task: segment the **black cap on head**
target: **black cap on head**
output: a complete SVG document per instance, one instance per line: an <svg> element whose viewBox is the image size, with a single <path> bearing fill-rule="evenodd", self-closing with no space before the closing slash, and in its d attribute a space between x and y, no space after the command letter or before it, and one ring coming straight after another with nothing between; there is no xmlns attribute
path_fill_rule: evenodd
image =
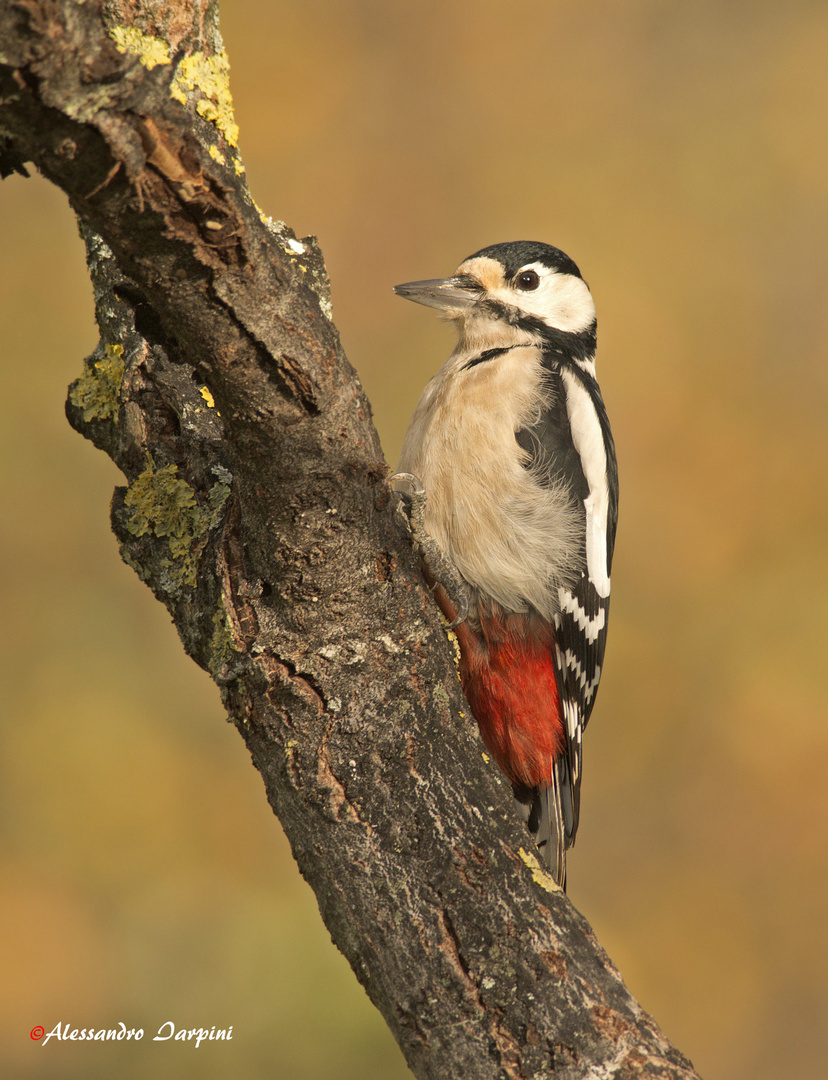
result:
<svg viewBox="0 0 828 1080"><path fill-rule="evenodd" d="M507 277L514 275L520 269L530 263L537 262L560 273L568 274L581 278L582 276L576 264L560 249L540 242L524 241L514 241L489 246L474 253L469 258L483 257L493 259L501 263L505 268Z"/></svg>

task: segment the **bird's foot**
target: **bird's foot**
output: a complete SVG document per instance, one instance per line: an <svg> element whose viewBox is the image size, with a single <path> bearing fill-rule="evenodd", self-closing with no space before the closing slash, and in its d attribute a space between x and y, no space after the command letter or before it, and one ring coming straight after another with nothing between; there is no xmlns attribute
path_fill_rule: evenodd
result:
<svg viewBox="0 0 828 1080"><path fill-rule="evenodd" d="M418 477L410 473L401 472L392 475L389 480L393 491L400 496L397 507L397 517L404 523L411 535L413 544L424 565L432 592L442 588L452 609L457 615L449 623L448 628L452 629L467 619L470 606L470 593L468 585L425 528L424 517L427 495Z"/></svg>

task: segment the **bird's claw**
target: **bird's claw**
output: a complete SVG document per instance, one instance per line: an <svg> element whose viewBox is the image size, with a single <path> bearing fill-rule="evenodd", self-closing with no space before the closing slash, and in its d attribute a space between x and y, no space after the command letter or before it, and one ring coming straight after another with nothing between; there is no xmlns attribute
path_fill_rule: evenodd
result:
<svg viewBox="0 0 828 1080"><path fill-rule="evenodd" d="M423 520L426 497L425 489L419 479L413 474L405 472L399 472L394 474L388 479L393 491L400 496L397 506L397 516L405 523L416 543L419 535L425 535Z"/></svg>
<svg viewBox="0 0 828 1080"><path fill-rule="evenodd" d="M439 553L442 563L442 576L439 580L435 579L433 584L429 586L431 592L435 594L438 588L442 588L451 606L456 613L455 618L446 623L446 629L453 630L468 618L470 608L469 591L465 582L452 565ZM429 564L428 568L429 576L435 577L433 570Z"/></svg>

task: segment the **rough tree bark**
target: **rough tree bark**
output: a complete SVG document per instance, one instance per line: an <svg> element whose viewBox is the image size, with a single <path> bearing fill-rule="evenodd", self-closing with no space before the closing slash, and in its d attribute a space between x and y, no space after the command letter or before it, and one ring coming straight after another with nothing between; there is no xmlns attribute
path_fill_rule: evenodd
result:
<svg viewBox="0 0 828 1080"><path fill-rule="evenodd" d="M392 1029L415 1075L426 1078L697 1076L630 994L585 922L538 864L507 787L483 751L463 699L450 647L391 509L386 470L367 402L330 318L325 270L316 243L264 218L248 195L238 150L215 3L210 0L1 0L0 16L0 169L5 174L30 162L67 193L86 240L101 338L68 396L71 425L114 459L129 481L113 498L112 521L124 558L170 610L187 653L214 676L334 940Z"/></svg>

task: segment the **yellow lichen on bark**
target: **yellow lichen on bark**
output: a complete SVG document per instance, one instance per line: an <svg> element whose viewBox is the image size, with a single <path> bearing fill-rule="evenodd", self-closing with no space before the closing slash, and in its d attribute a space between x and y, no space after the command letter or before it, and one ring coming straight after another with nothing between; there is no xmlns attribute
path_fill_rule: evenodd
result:
<svg viewBox="0 0 828 1080"><path fill-rule="evenodd" d="M170 91L173 97L183 103L187 101L187 93L198 89L203 96L196 104L196 110L200 116L216 125L228 144L234 148L238 145L239 128L235 121L229 83L229 60L225 51L208 56L202 52L196 52L180 60Z"/></svg>
<svg viewBox="0 0 828 1080"><path fill-rule="evenodd" d="M524 864L530 869L534 882L549 892L558 892L562 891L552 875L542 867L537 857L533 854L528 852L521 847L518 853Z"/></svg>
<svg viewBox="0 0 828 1080"><path fill-rule="evenodd" d="M119 26L111 29L110 34L120 52L135 55L148 70L152 70L155 66L171 63L170 46L163 40L143 33L135 27Z"/></svg>

